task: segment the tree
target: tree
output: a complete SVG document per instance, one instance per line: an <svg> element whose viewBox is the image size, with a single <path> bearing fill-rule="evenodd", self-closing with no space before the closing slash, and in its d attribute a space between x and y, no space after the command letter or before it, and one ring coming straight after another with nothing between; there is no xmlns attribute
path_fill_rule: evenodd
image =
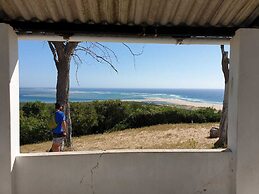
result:
<svg viewBox="0 0 259 194"><path fill-rule="evenodd" d="M72 125L70 113L69 94L70 72L70 68L71 60L72 58L77 66L77 71L79 63L83 63L79 53L81 52L86 55L89 56L99 63L107 64L116 72L118 72L113 63L114 60L119 61L114 51L108 47L100 43L96 42L95 43L89 42L84 43L63 41L64 42L53 41L49 41L48 43L51 51L53 55L54 60L57 71L56 97L56 101L64 106L64 110L67 120L68 131L66 141L66 146L71 148L72 144ZM123 44L129 51L133 57L134 61L135 66L135 57L142 54L143 50L139 53L134 53L129 46L123 43ZM77 83L78 81L77 77L76 75Z"/></svg>
<svg viewBox="0 0 259 194"><path fill-rule="evenodd" d="M57 70L57 74L56 95L56 102L61 104L64 105L64 111L66 116L68 129L66 145L71 148L72 142L72 125L70 113L70 105L68 100L69 96L70 72L70 65L72 54L75 50L78 44L77 42L61 42L49 41L48 43L53 55L55 64Z"/></svg>
<svg viewBox="0 0 259 194"><path fill-rule="evenodd" d="M221 61L222 71L224 75L225 84L224 95L223 105L222 112L219 129L219 137L218 141L213 145L216 147L226 147L227 145L227 139L228 121L228 102L229 84L229 63L228 52L224 50L224 45L221 45L222 60Z"/></svg>

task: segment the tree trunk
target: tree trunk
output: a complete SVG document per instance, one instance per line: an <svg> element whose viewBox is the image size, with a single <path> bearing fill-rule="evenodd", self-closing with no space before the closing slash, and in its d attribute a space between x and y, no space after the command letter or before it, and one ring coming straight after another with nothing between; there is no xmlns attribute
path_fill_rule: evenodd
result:
<svg viewBox="0 0 259 194"><path fill-rule="evenodd" d="M72 147L72 122L70 112L70 104L71 103L67 102L65 111L66 117L67 127L68 131L66 141L66 146L68 147Z"/></svg>
<svg viewBox="0 0 259 194"><path fill-rule="evenodd" d="M67 147L71 147L72 145L72 123L70 113L69 95L69 91L70 73L70 60L68 59L63 59L65 60L61 60L58 65L57 81L56 90L56 98L57 102L63 105L64 105L64 111L66 116L67 128L68 129L67 134L66 141L65 143Z"/></svg>
<svg viewBox="0 0 259 194"><path fill-rule="evenodd" d="M213 145L216 147L227 147L227 139L228 121L228 102L229 84L229 64L228 51L227 53L224 49L224 45L221 45L222 59L222 63L221 61L222 67L222 71L224 75L225 83L224 97L223 104L222 112L219 129L219 140Z"/></svg>
<svg viewBox="0 0 259 194"><path fill-rule="evenodd" d="M74 52L74 51L78 44L78 42L58 42L52 41L48 43L54 58L55 63L57 70L57 75L56 96L56 101L61 104L64 105L64 110L66 117L67 127L68 131L67 132L66 144L67 148L72 146L72 123L70 113L69 95L70 83L70 67L71 57Z"/></svg>
<svg viewBox="0 0 259 194"><path fill-rule="evenodd" d="M219 129L219 140L215 143L215 147L227 147L227 138L228 120L228 86L229 88L228 83L229 82L225 83L224 99L223 104L222 114L221 117Z"/></svg>

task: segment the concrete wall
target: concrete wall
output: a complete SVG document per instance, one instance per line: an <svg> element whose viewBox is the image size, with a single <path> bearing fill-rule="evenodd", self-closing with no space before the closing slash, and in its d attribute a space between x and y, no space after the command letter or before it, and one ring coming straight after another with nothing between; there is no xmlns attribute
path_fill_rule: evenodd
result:
<svg viewBox="0 0 259 194"><path fill-rule="evenodd" d="M80 194L84 193L107 194L128 194L137 193L146 194L166 193L185 194L199 194L203 193L214 194L257 194L259 189L259 158L258 154L259 142L258 120L259 110L259 92L258 88L259 78L259 29L239 29L231 42L231 48L229 102L229 147L231 151L208 150L174 151L159 150L142 152L134 151L87 153L31 154L19 154L19 91L17 41L17 37L11 27L5 24L0 24L0 144L0 194Z"/></svg>
<svg viewBox="0 0 259 194"><path fill-rule="evenodd" d="M229 92L230 90L229 107L229 147L232 151L235 162L235 194L259 194L259 156L258 152L259 148L259 76L259 29L239 29L236 33L235 37L231 41L230 82Z"/></svg>
<svg viewBox="0 0 259 194"><path fill-rule="evenodd" d="M19 80L18 73L19 75L18 64L18 48L17 35L9 25L3 24L0 23L0 194L12 194L12 173L13 163L17 154L19 153Z"/></svg>
<svg viewBox="0 0 259 194"><path fill-rule="evenodd" d="M198 194L202 193L213 194L232 194L232 165L231 152L226 151L224 152L207 150L198 152L193 151L167 151L152 151L140 152L135 151L87 153L68 153L60 155L54 154L48 155L27 154L16 157L15 165L15 194L52 194L56 193L69 194L81 194L85 193L106 194L168 194Z"/></svg>

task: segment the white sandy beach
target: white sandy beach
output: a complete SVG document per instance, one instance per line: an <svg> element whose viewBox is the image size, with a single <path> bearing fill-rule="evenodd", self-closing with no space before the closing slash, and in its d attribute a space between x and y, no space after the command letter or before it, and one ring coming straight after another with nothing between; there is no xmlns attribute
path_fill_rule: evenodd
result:
<svg viewBox="0 0 259 194"><path fill-rule="evenodd" d="M217 104L202 102L193 102L179 99L175 99L159 98L145 98L147 99L139 100L135 100L133 101L146 102L161 102L171 104L187 106L194 107L208 107L215 108L217 110L221 110L223 105L221 104Z"/></svg>

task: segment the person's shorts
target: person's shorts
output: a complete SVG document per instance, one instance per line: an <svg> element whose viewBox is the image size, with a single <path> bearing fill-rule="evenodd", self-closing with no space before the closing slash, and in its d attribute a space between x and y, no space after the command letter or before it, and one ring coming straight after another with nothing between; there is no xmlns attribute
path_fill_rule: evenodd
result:
<svg viewBox="0 0 259 194"><path fill-rule="evenodd" d="M61 144L62 145L64 141L64 137L55 137L57 138L53 138L53 143L57 144Z"/></svg>

